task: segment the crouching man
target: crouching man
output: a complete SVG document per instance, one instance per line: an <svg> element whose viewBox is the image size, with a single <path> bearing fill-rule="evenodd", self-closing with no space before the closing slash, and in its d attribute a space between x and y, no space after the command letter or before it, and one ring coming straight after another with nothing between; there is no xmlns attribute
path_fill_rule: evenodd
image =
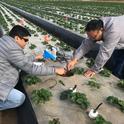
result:
<svg viewBox="0 0 124 124"><path fill-rule="evenodd" d="M41 65L40 66L33 63L34 60L40 57L38 55L38 57L33 55L28 57L24 55L23 49L28 41L29 40L29 36L31 36L27 29L24 28L24 27L17 25L12 28L13 29L9 32L9 36L5 35L4 36L0 38L0 110L6 110L4 109L14 108L19 106L23 103L25 99L25 95L21 92L14 88L18 81L19 77L19 71L20 69L30 74L37 75L50 75L57 74L61 75L65 74L65 69L63 68L57 68L49 66Z"/></svg>
<svg viewBox="0 0 124 124"><path fill-rule="evenodd" d="M120 78L124 78L124 36L123 32L124 26L123 20L124 22L124 16L117 16L113 17L102 17L101 19L97 20L92 20L88 22L85 28L85 30L88 36L88 38L84 40L80 46L76 51L74 55L72 60L69 62L67 66L69 70L70 69L73 68L77 61L87 53L95 46L96 42L103 41L101 45L100 46L98 54L95 60L95 62L93 66L84 73L84 76L89 77L93 77L96 73L100 72L106 63L108 62L112 68L112 73L118 77Z"/></svg>

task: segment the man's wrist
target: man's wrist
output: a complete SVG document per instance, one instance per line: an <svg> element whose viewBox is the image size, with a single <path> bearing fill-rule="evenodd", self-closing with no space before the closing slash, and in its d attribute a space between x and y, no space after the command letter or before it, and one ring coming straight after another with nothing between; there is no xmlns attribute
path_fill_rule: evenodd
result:
<svg viewBox="0 0 124 124"><path fill-rule="evenodd" d="M76 64L78 60L76 59L78 58L73 58L72 61Z"/></svg>

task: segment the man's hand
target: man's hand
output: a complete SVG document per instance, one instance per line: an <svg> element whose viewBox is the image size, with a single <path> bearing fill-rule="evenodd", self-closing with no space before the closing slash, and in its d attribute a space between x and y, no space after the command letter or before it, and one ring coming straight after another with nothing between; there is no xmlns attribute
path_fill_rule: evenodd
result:
<svg viewBox="0 0 124 124"><path fill-rule="evenodd" d="M43 57L43 55L41 54L37 54L39 55L36 55L35 59L38 60L42 59Z"/></svg>
<svg viewBox="0 0 124 124"><path fill-rule="evenodd" d="M71 60L70 62L68 62L67 66L67 70L69 70L73 69L75 64L77 63L77 59L75 59Z"/></svg>
<svg viewBox="0 0 124 124"><path fill-rule="evenodd" d="M89 69L84 73L84 75L85 77L90 78L94 76L96 74L93 70Z"/></svg>
<svg viewBox="0 0 124 124"><path fill-rule="evenodd" d="M66 73L66 69L64 68L55 68L55 70L56 74L60 75L64 75Z"/></svg>

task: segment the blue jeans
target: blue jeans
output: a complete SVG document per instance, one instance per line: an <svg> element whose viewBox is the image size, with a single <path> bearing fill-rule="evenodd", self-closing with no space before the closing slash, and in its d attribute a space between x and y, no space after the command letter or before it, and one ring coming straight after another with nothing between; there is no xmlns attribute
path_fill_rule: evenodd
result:
<svg viewBox="0 0 124 124"><path fill-rule="evenodd" d="M2 102L4 101L0 101L0 110L4 110L12 108L15 108L23 104L23 103L25 99L25 95L23 93L16 89L12 89L8 96L6 101Z"/></svg>

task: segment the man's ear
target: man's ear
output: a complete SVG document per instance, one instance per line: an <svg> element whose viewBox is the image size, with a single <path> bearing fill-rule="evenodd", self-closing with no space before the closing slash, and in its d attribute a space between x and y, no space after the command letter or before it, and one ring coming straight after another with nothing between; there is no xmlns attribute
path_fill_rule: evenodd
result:
<svg viewBox="0 0 124 124"><path fill-rule="evenodd" d="M16 42L20 39L18 38L20 37L16 36L14 38Z"/></svg>
<svg viewBox="0 0 124 124"><path fill-rule="evenodd" d="M101 28L101 31L104 31L104 28Z"/></svg>

